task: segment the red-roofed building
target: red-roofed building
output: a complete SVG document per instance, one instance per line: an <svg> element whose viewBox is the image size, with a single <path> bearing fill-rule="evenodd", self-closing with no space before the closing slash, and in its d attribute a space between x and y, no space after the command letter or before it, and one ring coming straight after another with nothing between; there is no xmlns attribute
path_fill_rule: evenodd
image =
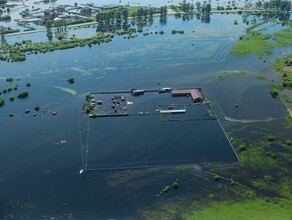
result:
<svg viewBox="0 0 292 220"><path fill-rule="evenodd" d="M197 89L175 89L173 90L172 91L172 95L173 97L186 96L191 96L193 102L203 102L203 98L199 90Z"/></svg>

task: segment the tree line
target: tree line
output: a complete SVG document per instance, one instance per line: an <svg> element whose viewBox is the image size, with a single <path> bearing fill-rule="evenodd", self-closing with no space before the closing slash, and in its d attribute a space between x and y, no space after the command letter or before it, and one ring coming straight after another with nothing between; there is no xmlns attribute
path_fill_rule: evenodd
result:
<svg viewBox="0 0 292 220"><path fill-rule="evenodd" d="M255 3L255 7L258 9L271 10L278 10L282 12L290 12L291 10L291 1L285 0L272 0L263 2L259 0Z"/></svg>
<svg viewBox="0 0 292 220"><path fill-rule="evenodd" d="M141 7L139 8L130 15L129 12L128 8L123 8L123 7L115 9L107 10L101 12L96 14L97 29L95 30L98 32L109 32L123 29L125 31L129 29L130 27L129 21L129 17L132 16L131 24L136 25L140 28L142 28L149 23L151 26L153 22L153 18L154 14L160 14L160 20L161 22L165 22L167 18L167 7L165 6L160 8L145 7Z"/></svg>

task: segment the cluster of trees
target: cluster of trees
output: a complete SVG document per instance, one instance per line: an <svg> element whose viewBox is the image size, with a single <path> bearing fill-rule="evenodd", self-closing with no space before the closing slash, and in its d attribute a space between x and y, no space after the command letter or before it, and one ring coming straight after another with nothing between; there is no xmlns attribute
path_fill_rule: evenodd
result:
<svg viewBox="0 0 292 220"><path fill-rule="evenodd" d="M285 0L272 0L263 2L259 0L259 1L256 2L255 6L257 9L272 10L278 10L284 12L290 12L291 8L291 1Z"/></svg>
<svg viewBox="0 0 292 220"><path fill-rule="evenodd" d="M54 21L54 27L56 27L58 32L68 31L67 30L67 21L64 19L59 19L61 20Z"/></svg>
<svg viewBox="0 0 292 220"><path fill-rule="evenodd" d="M184 31L182 30L172 30L172 34L184 34Z"/></svg>
<svg viewBox="0 0 292 220"><path fill-rule="evenodd" d="M120 9L115 9L102 12L96 14L97 29L95 30L98 32L104 32L117 30L121 30L122 27L125 31L126 30L129 28L128 21L129 13L127 8L118 8Z"/></svg>
<svg viewBox="0 0 292 220"><path fill-rule="evenodd" d="M30 13L29 9L26 9L22 11L21 10L20 14L23 18L27 17L31 14Z"/></svg>
<svg viewBox="0 0 292 220"><path fill-rule="evenodd" d="M3 15L5 16L0 16L0 22L4 21L5 22L11 21L11 16L9 15Z"/></svg>
<svg viewBox="0 0 292 220"><path fill-rule="evenodd" d="M284 22L281 24L285 25L285 21L288 21L290 18L291 5L291 1L283 0L269 0L271 1L266 1L264 2L260 1L256 2L255 6L256 6L257 9L261 9L265 10L262 12L258 12L257 11L258 15L262 15L264 20L268 20L270 18L276 18Z"/></svg>
<svg viewBox="0 0 292 220"><path fill-rule="evenodd" d="M156 9L149 7L151 8L142 7L137 10L137 11L132 14L133 17L138 19L139 20L145 20L150 19L148 20L153 20L153 15L158 12L157 11Z"/></svg>
<svg viewBox="0 0 292 220"><path fill-rule="evenodd" d="M2 93L4 94L12 92L13 90L17 90L18 89L18 85L16 83L13 88L9 87L10 88L3 88L1 92L0 90L0 95L1 97ZM13 81L12 77L8 77L7 79L6 77L6 82L10 83L14 82ZM4 99L2 98L0 98L0 107L4 105L5 103ZM12 96L10 96L9 99L10 101L14 101L14 97Z"/></svg>
<svg viewBox="0 0 292 220"><path fill-rule="evenodd" d="M46 25L45 25L47 33L46 34L47 37L49 41L52 41L53 38L53 34L51 29L52 27L52 22L51 21L47 21Z"/></svg>
<svg viewBox="0 0 292 220"><path fill-rule="evenodd" d="M132 22L131 20L132 25L136 25L140 28L143 28L148 22L151 26L153 22L153 15L157 13L160 13L160 20L162 21L166 21L167 17L167 8L166 6L164 7L159 8L161 9L149 7L140 7L130 15L129 16L129 12L127 8L121 8L109 10L104 11L97 14L96 15L97 28L96 31L99 32L108 32L117 31L122 29L125 31L129 30L130 27L129 22L129 17L131 16L133 17Z"/></svg>
<svg viewBox="0 0 292 220"><path fill-rule="evenodd" d="M155 13L159 13L159 10L157 8L147 7L140 7L136 12L132 13L133 19L132 23L133 25L137 24L139 28L143 28L143 26L146 26L148 22L150 26L153 24L153 16Z"/></svg>
<svg viewBox="0 0 292 220"><path fill-rule="evenodd" d="M52 3L58 1L56 0L45 0L42 2L47 3Z"/></svg>
<svg viewBox="0 0 292 220"><path fill-rule="evenodd" d="M236 6L232 7L229 5L227 5L225 9L224 6L217 6L217 10L226 10L224 9L229 10L236 10L239 8Z"/></svg>
<svg viewBox="0 0 292 220"><path fill-rule="evenodd" d="M204 2L202 5L200 2L197 2L196 5L197 11L200 13L197 13L197 17L199 20L200 18L203 23L210 23L211 17L210 19L211 9L211 4L209 3Z"/></svg>
<svg viewBox="0 0 292 220"><path fill-rule="evenodd" d="M187 3L186 0L183 0L183 1L179 3L179 9L184 12L188 13L189 12L193 12L195 8L193 3Z"/></svg>
<svg viewBox="0 0 292 220"><path fill-rule="evenodd" d="M160 21L162 22L166 22L167 18L167 6L164 6L160 8Z"/></svg>
<svg viewBox="0 0 292 220"><path fill-rule="evenodd" d="M2 4L6 4L7 2L7 0L0 0L0 6Z"/></svg>

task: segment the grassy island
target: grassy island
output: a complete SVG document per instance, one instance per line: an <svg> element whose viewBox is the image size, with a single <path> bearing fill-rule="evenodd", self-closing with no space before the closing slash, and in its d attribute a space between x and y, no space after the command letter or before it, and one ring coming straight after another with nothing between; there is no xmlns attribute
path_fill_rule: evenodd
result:
<svg viewBox="0 0 292 220"><path fill-rule="evenodd" d="M28 92L26 91L22 91L18 93L17 98L21 98L20 99L28 97Z"/></svg>
<svg viewBox="0 0 292 220"><path fill-rule="evenodd" d="M258 55L261 59L264 55L268 55L272 53L271 49L276 48L290 46L292 45L292 28L290 27L287 28L281 31L277 32L273 34L264 34L259 31L254 31L254 28L258 26L259 25L255 25L248 29L246 34L240 38L233 48L231 52L232 55L236 55L241 57L245 56L249 54L254 54Z"/></svg>

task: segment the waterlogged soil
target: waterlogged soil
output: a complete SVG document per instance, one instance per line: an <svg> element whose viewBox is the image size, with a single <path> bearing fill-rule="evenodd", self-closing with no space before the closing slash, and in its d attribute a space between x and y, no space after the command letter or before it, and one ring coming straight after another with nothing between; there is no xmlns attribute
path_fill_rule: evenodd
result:
<svg viewBox="0 0 292 220"><path fill-rule="evenodd" d="M233 24L233 19L229 20L225 15L213 15L211 24L198 24L195 20L188 23L170 18L168 24L164 27L166 34L162 36L154 35L131 39L115 38L111 43L98 46L73 49L29 56L25 62L17 63L1 63L0 78L0 88L9 88L16 82L20 89L0 96L5 99L5 105L0 108L1 131L0 162L0 217L6 219L92 219L99 218L103 219L114 218L123 219L147 217L144 211L154 212L162 204L183 204L205 198L218 201L240 198L252 198L259 191L251 183L253 176L258 174L242 167L235 167L233 171L224 173L224 169L211 172L209 167L196 167L181 169L160 169L144 171L131 171L103 173L87 173L85 178L79 175L79 171L82 167L82 146L86 141L88 118L79 110L84 102L84 96L90 91L128 90L133 87L155 89L162 87L183 88L201 87L205 90L228 134L236 140L243 137L243 142L248 144L262 140L267 141L267 135L275 135L275 147L267 150L277 152L279 141L283 142L291 136L291 129L285 129L285 112L280 102L270 96L267 86L271 80L258 80L256 76L274 75L270 64L276 57L267 57L267 63L252 55L245 58L229 56L228 53L238 37L244 32L244 26L235 26L239 31L221 31L222 26ZM102 120L96 119L90 122L89 149L95 154L89 154L92 162L99 157L99 147L103 146L102 153L108 153L108 161L111 160L110 148L100 141L102 130L95 129L102 125ZM148 140L140 141L141 136L134 134L152 125L146 121L140 125L135 125L127 135L127 124L124 123L122 134L130 139L131 144L148 143ZM119 143L118 130L112 133L107 132L107 143L114 142L116 148L121 147L128 148L127 142ZM28 90L29 95L26 99L9 102L9 96L15 96L22 89ZM212 34L193 36L194 25L201 26L201 30L212 28ZM241 185L235 189L229 187L232 173L241 174L234 177ZM225 182L214 184L214 172L226 177ZM186 33L180 36L170 34L172 29L179 29L182 24ZM268 129L252 136L253 126L245 128L246 124ZM279 159L285 158L282 165L286 166L287 152L276 154ZM179 178L179 190L174 190L171 184ZM75 77L75 84L70 84L65 80L69 77ZM172 189L167 193L161 193L162 189L169 185ZM4 80L11 75L15 80L10 84ZM210 139L210 147L218 144L216 139ZM208 132L206 127L203 134L198 128L197 134L204 136ZM32 110L36 104L40 106L39 113ZM178 153L189 155L181 148L177 148ZM277 49L276 54L288 52L284 49ZM251 153L261 158L262 153L252 151ZM130 161L132 153L123 157ZM284 168L279 175L288 175ZM235 144L235 149L239 152L238 140ZM269 121L256 122L256 120L274 119ZM26 87L26 82L30 82L32 87ZM139 158L148 158L142 153ZM270 175L267 168L264 175ZM30 113L26 114L25 109L30 109ZM14 117L9 117L9 113L14 113ZM191 144L197 145L195 138ZM114 151L115 158L120 159ZM275 195L268 191L267 195ZM171 218L177 214L172 212ZM226 118L237 120L227 121ZM232 74L241 72L245 74ZM268 162L273 160L270 156Z"/></svg>

